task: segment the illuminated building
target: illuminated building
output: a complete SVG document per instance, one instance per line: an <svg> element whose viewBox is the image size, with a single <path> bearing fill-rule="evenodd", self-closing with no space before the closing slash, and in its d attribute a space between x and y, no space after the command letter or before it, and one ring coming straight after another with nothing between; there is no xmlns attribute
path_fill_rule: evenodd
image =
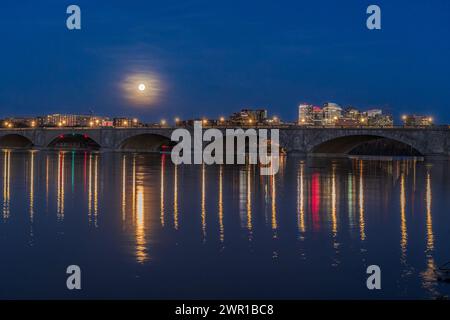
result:
<svg viewBox="0 0 450 320"><path fill-rule="evenodd" d="M433 125L433 118L429 116L419 115L403 115L402 118L403 123L405 126L412 127L431 126Z"/></svg>
<svg viewBox="0 0 450 320"><path fill-rule="evenodd" d="M344 111L344 118L346 119L359 121L361 114L359 110L355 108L351 107L347 107Z"/></svg>
<svg viewBox="0 0 450 320"><path fill-rule="evenodd" d="M48 127L102 127L111 125L111 121L106 117L102 117L90 115L61 114L53 114L38 118L39 126Z"/></svg>
<svg viewBox="0 0 450 320"><path fill-rule="evenodd" d="M263 109L244 109L239 112L233 113L230 117L229 121L233 124L241 125L256 124L262 124L266 122L267 118L267 110Z"/></svg>
<svg viewBox="0 0 450 320"><path fill-rule="evenodd" d="M19 128L36 127L38 124L38 119L36 118L22 117L16 117L12 118L7 118L2 120L1 122L1 126L7 128Z"/></svg>
<svg viewBox="0 0 450 320"><path fill-rule="evenodd" d="M369 126L382 127L392 127L393 125L393 119L391 115L388 115L378 114L372 117L368 117L368 124Z"/></svg>
<svg viewBox="0 0 450 320"><path fill-rule="evenodd" d="M298 108L298 124L301 125L310 125L314 124L314 119L313 106L308 104L300 104Z"/></svg>
<svg viewBox="0 0 450 320"><path fill-rule="evenodd" d="M325 103L323 109L323 125L335 125L338 119L342 118L342 108L338 105L334 103Z"/></svg>
<svg viewBox="0 0 450 320"><path fill-rule="evenodd" d="M116 127L138 127L142 125L136 118L131 118L121 117L119 118L114 118L113 121L113 126Z"/></svg>
<svg viewBox="0 0 450 320"><path fill-rule="evenodd" d="M314 125L323 125L323 111L321 107L315 106L313 108L313 121Z"/></svg>

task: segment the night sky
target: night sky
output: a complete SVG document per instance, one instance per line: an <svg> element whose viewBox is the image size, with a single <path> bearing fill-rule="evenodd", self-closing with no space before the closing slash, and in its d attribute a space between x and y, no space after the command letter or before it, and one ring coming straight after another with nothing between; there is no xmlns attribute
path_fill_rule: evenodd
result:
<svg viewBox="0 0 450 320"><path fill-rule="evenodd" d="M287 1L223 0L135 0L126 1L98 0L41 0L2 0L0 6L0 117L16 115L38 115L50 113L90 113L112 116L137 116L146 121L158 121L162 118L171 119L176 116L184 118L227 115L244 107L263 107L269 109L269 114L281 116L285 120L296 120L298 103L306 102L319 105L329 101L365 109L380 107L398 116L403 113L431 114L439 123L450 123L450 1L446 0L345 0ZM135 105L122 87L127 78L138 74L149 76L159 84L158 97L148 104ZM366 28L366 7L375 3L382 8L382 31L371 31ZM66 27L66 7L71 4L80 5L82 13L82 30L70 32Z"/></svg>

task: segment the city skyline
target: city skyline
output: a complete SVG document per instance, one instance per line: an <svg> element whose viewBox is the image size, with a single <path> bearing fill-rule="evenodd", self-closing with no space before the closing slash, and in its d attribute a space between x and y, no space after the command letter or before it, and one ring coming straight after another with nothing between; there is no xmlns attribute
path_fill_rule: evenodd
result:
<svg viewBox="0 0 450 320"><path fill-rule="evenodd" d="M43 114L32 116L0 116L0 128L27 127L44 127L48 126L69 127L122 127L148 125L192 125L194 121L200 121L205 125L232 125L236 126L281 124L304 126L318 125L323 126L374 126L387 127L400 124L391 114L382 109L376 108L363 110L353 106L344 107L332 102L328 102L320 106L304 103L298 105L298 113L296 119L283 119L275 114L269 114L270 110L262 108L244 108L226 115L221 114L210 118L198 116L191 119L183 119L177 116L171 119L161 118L149 122L132 116L112 116L89 113L66 113ZM426 126L435 125L446 126L442 123L436 123L434 117L429 114L402 114L399 118L404 126Z"/></svg>
<svg viewBox="0 0 450 320"><path fill-rule="evenodd" d="M1 51L0 106L3 114L34 115L38 113L87 113L136 116L144 120L178 117L185 118L218 116L246 106L261 106L269 109L283 119L296 119L296 106L305 101L334 101L367 109L386 108L397 120L404 113L431 113L438 123L450 123L446 103L450 98L446 77L450 70L449 56L450 46L441 40L450 26L445 14L449 8L448 2L436 0L431 3L416 1L377 2L383 10L383 30L369 31L365 25L367 4L354 1L353 5L343 6L327 0L316 4L289 2L282 7L265 0L258 7L251 4L210 3L199 0L181 4L173 3L155 4L137 0L131 7L115 1L107 3L78 1L82 14L82 30L70 31L65 28L66 5L31 7L28 2L6 2L0 22L0 35L8 47ZM151 84L153 100L148 105L136 100L129 88L142 81Z"/></svg>

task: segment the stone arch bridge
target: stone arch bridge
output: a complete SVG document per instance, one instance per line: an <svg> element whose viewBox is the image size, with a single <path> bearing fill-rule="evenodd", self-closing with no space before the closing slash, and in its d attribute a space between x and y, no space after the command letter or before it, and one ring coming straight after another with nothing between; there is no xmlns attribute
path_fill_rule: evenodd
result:
<svg viewBox="0 0 450 320"><path fill-rule="evenodd" d="M304 128L294 126L290 127L268 127L263 129L279 129L280 145L287 152L297 152L307 154L316 153L347 154L356 147L366 142L381 139L385 139L408 146L424 156L450 156L450 129L446 127L424 128L406 128L402 127L386 128ZM50 128L0 129L0 148L31 148L42 149L64 147L65 143L71 143L71 145L89 146L104 150L145 151L158 151L161 146L170 142L171 133L177 128L141 127L143 128ZM223 132L228 128L217 128ZM192 133L193 129L187 129Z"/></svg>

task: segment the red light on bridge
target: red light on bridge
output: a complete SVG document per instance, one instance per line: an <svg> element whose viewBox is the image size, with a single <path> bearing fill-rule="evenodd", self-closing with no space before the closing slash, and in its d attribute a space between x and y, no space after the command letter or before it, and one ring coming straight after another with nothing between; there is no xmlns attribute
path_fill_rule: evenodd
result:
<svg viewBox="0 0 450 320"><path fill-rule="evenodd" d="M62 135L59 135L59 139L64 139L64 135L60 134Z"/></svg>
<svg viewBox="0 0 450 320"><path fill-rule="evenodd" d="M83 137L84 139L88 139L90 137L86 134L84 134Z"/></svg>

